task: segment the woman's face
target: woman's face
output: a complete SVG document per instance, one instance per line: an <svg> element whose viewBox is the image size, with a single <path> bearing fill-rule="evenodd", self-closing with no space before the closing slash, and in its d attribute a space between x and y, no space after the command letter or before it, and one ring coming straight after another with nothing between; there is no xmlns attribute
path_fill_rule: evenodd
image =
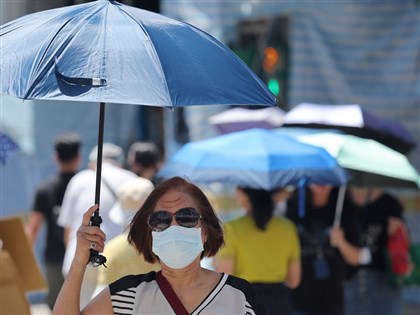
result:
<svg viewBox="0 0 420 315"><path fill-rule="evenodd" d="M155 206L154 211L164 210L174 214L179 210L183 208L191 207L196 209L201 216L200 211L197 206L195 202L188 194L175 190L171 190L164 194L158 201ZM206 237L205 228L202 228L202 238L205 243ZM195 228L199 228L203 226L200 219L195 227ZM178 225L173 215L171 225Z"/></svg>

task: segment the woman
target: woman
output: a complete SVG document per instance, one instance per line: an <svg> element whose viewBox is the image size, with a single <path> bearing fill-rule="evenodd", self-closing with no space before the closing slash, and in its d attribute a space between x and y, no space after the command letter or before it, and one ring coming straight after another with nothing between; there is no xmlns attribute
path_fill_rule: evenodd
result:
<svg viewBox="0 0 420 315"><path fill-rule="evenodd" d="M221 224L206 196L198 187L178 177L159 183L149 196L131 222L128 239L144 257L146 261L152 263L159 261L162 269L157 273L153 271L144 275L130 275L122 278L111 284L100 293L80 312L79 308L80 288L91 248L103 252L105 235L98 227L89 226L89 221L97 206L91 207L84 215L82 224L77 234L78 240L76 254L68 275L54 307L53 314L175 314L259 314L266 314L263 307L249 283L242 279L205 269L200 266L201 258L215 255L224 242Z"/></svg>
<svg viewBox="0 0 420 315"><path fill-rule="evenodd" d="M236 197L246 211L246 215L238 219L225 223L226 235L226 245L216 257L213 263L217 271L231 274L249 280L263 301L268 313L273 314L291 314L292 310L291 300L289 296L289 290L299 285L301 272L300 261L300 248L297 231L294 224L290 220L273 216L274 204L272 196L269 191L246 188L237 188Z"/></svg>

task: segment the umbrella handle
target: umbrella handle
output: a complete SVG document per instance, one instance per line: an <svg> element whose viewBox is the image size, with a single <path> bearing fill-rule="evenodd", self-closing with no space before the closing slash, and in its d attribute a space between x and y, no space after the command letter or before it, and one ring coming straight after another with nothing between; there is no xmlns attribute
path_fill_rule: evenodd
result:
<svg viewBox="0 0 420 315"><path fill-rule="evenodd" d="M334 221L334 226L340 226L341 219L343 207L345 193L346 189L346 185L342 185L339 189L337 201L335 214Z"/></svg>
<svg viewBox="0 0 420 315"><path fill-rule="evenodd" d="M95 199L95 203L99 206L100 200L101 177L102 165L103 136L104 132L105 107L105 103L101 101L100 106L99 124L98 133L98 147L96 167L96 176ZM90 257L88 263L91 263L94 267L102 265L106 266L105 264L107 260L105 256L99 254L99 252L93 249L90 249ZM99 227L103 220L102 219L99 214L99 208L94 212L94 213L90 219L91 223L91 226L95 226Z"/></svg>
<svg viewBox="0 0 420 315"><path fill-rule="evenodd" d="M88 263L90 263L94 266L96 267L102 265L106 266L105 264L107 260L105 256L102 255L97 251L93 249L90 249L90 255ZM90 220L91 222L91 226L95 226L99 227L103 220L102 219L99 215L99 211L97 210L91 218Z"/></svg>

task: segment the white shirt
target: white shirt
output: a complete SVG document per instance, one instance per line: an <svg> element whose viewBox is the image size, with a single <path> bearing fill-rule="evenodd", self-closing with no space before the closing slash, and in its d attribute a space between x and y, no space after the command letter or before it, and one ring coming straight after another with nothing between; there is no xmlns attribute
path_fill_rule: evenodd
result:
<svg viewBox="0 0 420 315"><path fill-rule="evenodd" d="M94 204L96 180L96 171L87 169L78 173L72 178L67 187L58 219L58 224L63 227L70 229L69 240L66 250L63 266L63 273L66 274L69 268L75 252L76 238L76 233L82 222L83 214ZM129 179L138 176L132 172L113 165L104 161L102 167L102 177L99 213L103 221L100 227L104 232L108 240L120 234L124 231L124 227L113 222L109 217L109 212L116 200L115 195L119 186L125 181ZM114 195L104 183L105 181L114 192Z"/></svg>
<svg viewBox="0 0 420 315"><path fill-rule="evenodd" d="M115 314L125 314L129 315L134 314L175 314L169 303L156 282L156 272L151 272L143 275L129 275L118 280L110 285L111 302ZM224 274L218 283L209 294L191 314L196 315L238 314L248 315L265 314L262 303L258 298L254 290L248 282L244 280L230 275Z"/></svg>

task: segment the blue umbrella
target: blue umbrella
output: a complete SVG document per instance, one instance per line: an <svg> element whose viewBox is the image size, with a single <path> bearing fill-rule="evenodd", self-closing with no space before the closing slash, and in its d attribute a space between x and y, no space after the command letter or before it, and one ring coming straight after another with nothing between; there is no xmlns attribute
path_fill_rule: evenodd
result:
<svg viewBox="0 0 420 315"><path fill-rule="evenodd" d="M164 178L174 176L186 176L192 181L199 183L224 182L251 188L270 190L291 185L298 185L303 180L307 183L341 185L347 181L346 173L337 163L335 159L323 148L305 144L291 137L268 130L262 129L251 129L235 132L200 141L187 143L172 157L168 160L160 171L158 175Z"/></svg>
<svg viewBox="0 0 420 315"><path fill-rule="evenodd" d="M20 149L16 142L13 141L7 134L0 131L0 161L1 165L5 165L8 160L12 158L15 154L16 153L20 151Z"/></svg>
<svg viewBox="0 0 420 315"><path fill-rule="evenodd" d="M166 107L172 107L192 105L241 104L275 105L276 101L265 85L232 51L208 34L188 24L174 20L159 14L143 10L109 0L100 0L87 3L39 12L25 16L0 27L0 44L1 93L16 96L23 99L46 99L148 105Z"/></svg>
<svg viewBox="0 0 420 315"><path fill-rule="evenodd" d="M105 102L168 107L199 105L259 105L272 106L276 104L275 98L260 79L230 50L211 36L191 25L168 18L162 15L128 6L111 0L99 0L83 4L44 11L22 17L0 27L0 68L1 74L0 93L11 95L24 99L69 100L68 101L100 102L97 169L95 203L99 203ZM99 225L101 220L97 211L94 216L99 218L95 224Z"/></svg>

